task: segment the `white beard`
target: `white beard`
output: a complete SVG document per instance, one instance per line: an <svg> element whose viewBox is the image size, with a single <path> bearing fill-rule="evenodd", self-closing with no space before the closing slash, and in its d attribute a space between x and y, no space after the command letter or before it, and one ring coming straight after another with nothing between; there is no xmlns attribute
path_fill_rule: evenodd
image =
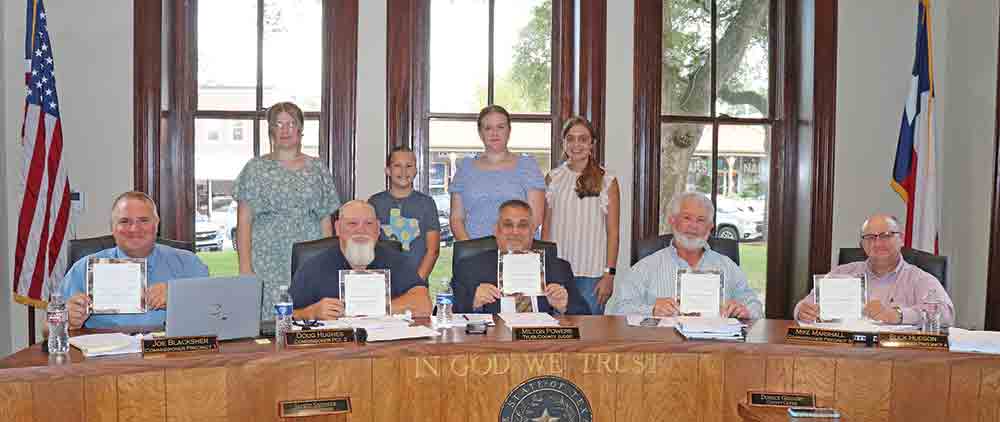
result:
<svg viewBox="0 0 1000 422"><path fill-rule="evenodd" d="M674 233L674 241L677 242L677 245L684 249L691 250L700 249L704 249L708 242L705 239L688 236L680 233Z"/></svg>
<svg viewBox="0 0 1000 422"><path fill-rule="evenodd" d="M356 236L348 239L347 246L343 253L349 264L353 267L366 267L375 259L375 242L360 236Z"/></svg>

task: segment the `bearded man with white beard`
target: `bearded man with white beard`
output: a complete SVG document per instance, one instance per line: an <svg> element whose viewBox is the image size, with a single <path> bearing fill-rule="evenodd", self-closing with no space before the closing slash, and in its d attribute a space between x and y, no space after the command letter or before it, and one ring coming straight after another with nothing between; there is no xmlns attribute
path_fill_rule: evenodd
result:
<svg viewBox="0 0 1000 422"><path fill-rule="evenodd" d="M709 198L697 192L683 192L674 196L670 202L668 220L673 230L673 240L671 245L639 261L624 278L620 289L617 285L614 296L609 304L607 313L664 316L678 315L679 308L675 296L675 279L678 269L719 270L722 274L725 286L720 316L746 319L758 319L762 317L762 304L754 291L749 287L745 273L729 258L712 250L709 246L707 240L713 228L714 208Z"/></svg>
<svg viewBox="0 0 1000 422"><path fill-rule="evenodd" d="M431 311L427 282L417 275L417 268L401 252L377 246L380 224L373 207L365 201L354 200L342 205L334 228L340 244L327 250L306 262L295 274L289 290L293 300L294 318L305 320L331 320L343 316L345 306L339 295L339 270L390 269L390 284L391 307L394 313L402 313L408 310L415 316L429 316Z"/></svg>

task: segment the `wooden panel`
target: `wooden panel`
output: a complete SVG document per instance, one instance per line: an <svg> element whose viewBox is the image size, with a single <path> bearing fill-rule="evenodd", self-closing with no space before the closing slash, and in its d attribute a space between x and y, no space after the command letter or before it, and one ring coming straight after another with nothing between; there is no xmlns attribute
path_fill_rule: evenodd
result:
<svg viewBox="0 0 1000 422"><path fill-rule="evenodd" d="M442 378L443 386L442 393L449 398L442 408L444 422L463 422L467 421L466 415L467 409L471 407L469 399L468 379L469 375L469 357L466 355L452 355L442 357Z"/></svg>
<svg viewBox="0 0 1000 422"><path fill-rule="evenodd" d="M402 359L396 358L382 358L373 361L373 391L378 393L377 399L378 403L373 410L374 420L387 422L396 421L402 422L405 413L401 413L402 397L401 377L403 376Z"/></svg>
<svg viewBox="0 0 1000 422"><path fill-rule="evenodd" d="M32 407L32 389L30 384L26 383L4 383L0 385L0 420L14 422L32 422L33 418Z"/></svg>
<svg viewBox="0 0 1000 422"><path fill-rule="evenodd" d="M835 395L836 399L836 407L846 419L855 422L880 421L888 420L891 394L892 362L855 359L838 359L837 363Z"/></svg>
<svg viewBox="0 0 1000 422"><path fill-rule="evenodd" d="M615 421L635 421L652 419L651 415L646 411L643 399L645 395L645 375L637 369L635 362L644 362L645 356L640 353L616 353L604 355L612 362L609 366L618 374L618 383L615 416Z"/></svg>
<svg viewBox="0 0 1000 422"><path fill-rule="evenodd" d="M983 367L981 374L981 378L979 404L979 421L1000 422L1000 368L994 367Z"/></svg>
<svg viewBox="0 0 1000 422"><path fill-rule="evenodd" d="M756 390L765 388L766 370L766 360L760 356L729 356L725 361L725 376L723 402L723 413L725 420L734 420L738 419L736 402L745 401L747 390Z"/></svg>
<svg viewBox="0 0 1000 422"><path fill-rule="evenodd" d="M373 422L372 371L372 359L350 359L348 360L322 360L316 361L316 394L318 398L347 396L351 398L352 411L348 420L355 422Z"/></svg>
<svg viewBox="0 0 1000 422"><path fill-rule="evenodd" d="M813 92L814 128L813 136L814 146L812 161L813 184L811 201L812 219L810 230L810 255L809 266L810 274L826 274L830 269L832 246L834 184L835 168L834 164L835 150L837 55L828 53L837 51L837 22L838 0L815 1L815 39L813 52L814 56L814 88Z"/></svg>
<svg viewBox="0 0 1000 422"><path fill-rule="evenodd" d="M62 421L71 422L84 420L84 407L83 384L82 378L72 377L49 382L37 382L32 384L32 396L39 399L35 400L33 412L36 421Z"/></svg>
<svg viewBox="0 0 1000 422"><path fill-rule="evenodd" d="M324 1L323 46L324 55L323 66L323 79L321 111L326 118L320 120L320 150L322 158L328 161L334 176L338 193L342 202L353 199L355 191L355 160L356 141L358 26L359 7L358 0Z"/></svg>
<svg viewBox="0 0 1000 422"><path fill-rule="evenodd" d="M119 411L118 416L119 422L166 422L166 410L164 376L164 371L143 373L119 375L117 380Z"/></svg>
<svg viewBox="0 0 1000 422"><path fill-rule="evenodd" d="M767 391L778 392L794 392L795 359L788 357L768 357L766 360L766 374L765 383Z"/></svg>
<svg viewBox="0 0 1000 422"><path fill-rule="evenodd" d="M795 369L793 390L799 392L812 393L816 395L817 403L820 406L833 406L835 401L836 360L824 358L797 358L795 362Z"/></svg>
<svg viewBox="0 0 1000 422"><path fill-rule="evenodd" d="M723 385L726 375L725 371L726 365L722 356L714 354L705 354L700 357L700 374L701 378L700 395L702 406L702 421L707 422L719 422L723 421L723 393L724 395Z"/></svg>
<svg viewBox="0 0 1000 422"><path fill-rule="evenodd" d="M599 357L605 354L589 353L571 353L566 356L567 367L565 373L565 377L581 389L591 405L594 421L613 421L615 412L617 383L617 376L609 371L605 372L598 364Z"/></svg>
<svg viewBox="0 0 1000 422"><path fill-rule="evenodd" d="M553 375L562 377L564 375L566 366L565 355L560 353L521 353L510 355L511 361L511 375L510 380L512 385L518 385L531 378L546 375Z"/></svg>
<svg viewBox="0 0 1000 422"><path fill-rule="evenodd" d="M469 406L466 410L467 420L472 421L480 421L495 420L504 400L515 384L511 382L510 377L512 362L509 354L477 354L469 356L468 390Z"/></svg>
<svg viewBox="0 0 1000 422"><path fill-rule="evenodd" d="M104 375L106 376L86 377L84 383L84 397L86 408L86 416L85 420L89 422L116 422L118 419L118 407L116 378L112 375Z"/></svg>
<svg viewBox="0 0 1000 422"><path fill-rule="evenodd" d="M165 384L167 399L167 422L176 422L225 421L227 417L227 372L225 368L199 368L182 370L167 370L165 374ZM271 381L262 379L257 382L266 382Z"/></svg>
<svg viewBox="0 0 1000 422"><path fill-rule="evenodd" d="M980 366L974 362L957 362L951 365L949 405L949 420L959 421L976 420L980 401L979 395L981 375Z"/></svg>
<svg viewBox="0 0 1000 422"><path fill-rule="evenodd" d="M644 368L635 368L644 372L646 383L643 400L648 416L660 415L675 421L695 421L700 420L701 409L698 405L699 364L699 354L681 354L651 353L645 355Z"/></svg>
<svg viewBox="0 0 1000 422"><path fill-rule="evenodd" d="M403 387L401 393L405 408L399 410L402 419L418 421L439 421L443 413L442 406L447 400L443 394L443 387L441 383L442 375L442 358L438 356L429 356L425 357L408 358L403 361Z"/></svg>
<svg viewBox="0 0 1000 422"><path fill-rule="evenodd" d="M933 421L947 420L948 401L943 399L948 397L950 389L949 383L950 375L950 369L948 364L943 362L898 361L893 364L892 373L891 420L901 422L909 422L922 420Z"/></svg>
<svg viewBox="0 0 1000 422"><path fill-rule="evenodd" d="M133 64L134 86L133 94L134 154L133 170L134 190L147 192L156 203L161 203L159 196L159 156L161 111L162 69L162 30L163 2L147 1L135 1L133 5L134 22L133 27Z"/></svg>
<svg viewBox="0 0 1000 422"><path fill-rule="evenodd" d="M635 0L634 55L633 79L634 83L633 134L633 173L632 262L635 262L636 241L657 235L659 230L660 136L661 89L662 64L662 22L663 6L661 1Z"/></svg>
<svg viewBox="0 0 1000 422"><path fill-rule="evenodd" d="M244 365L229 367L225 375L226 385L226 399L229 404L227 408L229 420L244 422L271 422L277 418L278 401L315 398L315 379L316 369L313 360L276 363L256 362Z"/></svg>

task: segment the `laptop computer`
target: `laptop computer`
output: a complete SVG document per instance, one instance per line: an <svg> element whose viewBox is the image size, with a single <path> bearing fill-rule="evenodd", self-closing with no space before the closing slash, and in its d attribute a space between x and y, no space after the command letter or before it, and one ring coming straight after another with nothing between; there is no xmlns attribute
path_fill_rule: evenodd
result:
<svg viewBox="0 0 1000 422"><path fill-rule="evenodd" d="M166 328L166 336L182 336L215 335L221 340L252 337L257 337L260 327L261 282L254 276L238 276L236 277L213 277L178 279L170 281L167 295Z"/></svg>

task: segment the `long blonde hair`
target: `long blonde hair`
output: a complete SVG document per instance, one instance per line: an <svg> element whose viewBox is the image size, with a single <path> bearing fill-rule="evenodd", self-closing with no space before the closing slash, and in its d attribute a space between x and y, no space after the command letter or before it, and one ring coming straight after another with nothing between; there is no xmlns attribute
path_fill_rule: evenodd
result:
<svg viewBox="0 0 1000 422"><path fill-rule="evenodd" d="M579 198L599 196L601 191L603 178L605 171L597 162L592 147L592 151L587 163L580 176L577 180L575 190ZM592 124L585 117L578 115L570 117L564 124L561 133L564 140L568 134L569 130L576 125L583 125L588 131L592 140L593 148L597 147L598 138Z"/></svg>

